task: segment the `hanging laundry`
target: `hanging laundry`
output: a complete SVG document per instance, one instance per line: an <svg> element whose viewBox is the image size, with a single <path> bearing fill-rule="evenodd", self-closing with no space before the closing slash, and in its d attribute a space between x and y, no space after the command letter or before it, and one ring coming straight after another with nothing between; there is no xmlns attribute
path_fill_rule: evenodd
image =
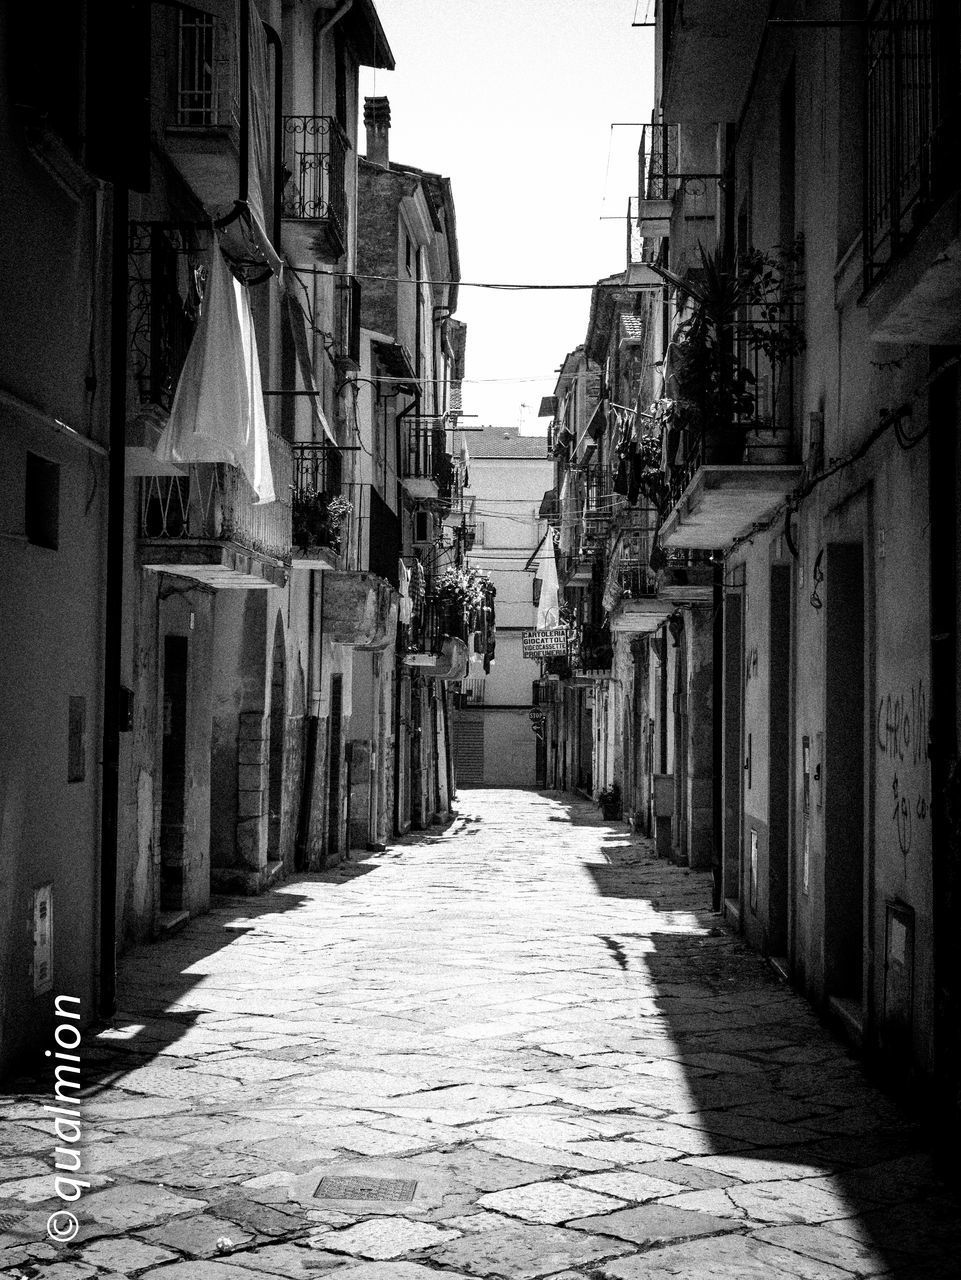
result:
<svg viewBox="0 0 961 1280"><path fill-rule="evenodd" d="M545 537L537 564L536 578L541 584L535 625L537 629L555 628L560 625L559 606L559 587L557 575L553 540Z"/></svg>
<svg viewBox="0 0 961 1280"><path fill-rule="evenodd" d="M416 559L411 567L410 580L410 594L413 602L418 603L422 602L426 596L426 577L422 563Z"/></svg>
<svg viewBox="0 0 961 1280"><path fill-rule="evenodd" d="M232 275L214 235L200 319L177 386L169 420L155 449L157 459L165 463L222 462L238 467L251 485L258 503L271 502L275 497L269 459L267 429L256 342L249 297Z"/></svg>
<svg viewBox="0 0 961 1280"><path fill-rule="evenodd" d="M399 602L398 622L403 625L409 625L412 617L412 605L410 585L411 581L411 575L404 561L400 558L398 566Z"/></svg>
<svg viewBox="0 0 961 1280"><path fill-rule="evenodd" d="M613 492L627 497L629 491L630 469L628 459L628 449L623 447L618 450L618 461L612 484Z"/></svg>
<svg viewBox="0 0 961 1280"><path fill-rule="evenodd" d="M628 502L632 507L636 505L640 491L640 480L643 467L643 459L633 440L629 446L627 460L629 470L628 475Z"/></svg>

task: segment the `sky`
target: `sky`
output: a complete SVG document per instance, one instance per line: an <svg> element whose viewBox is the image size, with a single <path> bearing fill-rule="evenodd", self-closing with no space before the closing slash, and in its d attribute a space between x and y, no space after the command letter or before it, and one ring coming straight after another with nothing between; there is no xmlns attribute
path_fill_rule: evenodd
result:
<svg viewBox="0 0 961 1280"><path fill-rule="evenodd" d="M643 19L645 3L638 0L375 0L397 66L394 72L361 69L361 96L388 96L391 110L390 159L451 178L463 281L588 284L626 266L626 202L636 192L639 122L650 119L653 97L653 30L631 26L636 10ZM553 393L556 371L566 354L585 339L590 303L590 290L509 293L461 287L456 315L468 325L464 410L486 424L544 431L536 417L541 397ZM638 126L610 128L615 120Z"/></svg>

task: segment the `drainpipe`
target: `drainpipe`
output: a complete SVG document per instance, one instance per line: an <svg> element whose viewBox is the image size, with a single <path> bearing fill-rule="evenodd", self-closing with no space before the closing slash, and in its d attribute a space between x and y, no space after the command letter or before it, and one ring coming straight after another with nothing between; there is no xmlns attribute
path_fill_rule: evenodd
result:
<svg viewBox="0 0 961 1280"><path fill-rule="evenodd" d="M277 32L268 23L262 23L267 42L274 50L274 142L273 175L274 181L272 227L274 248L281 253L281 197L282 193L281 176L283 169L283 49L282 42Z"/></svg>
<svg viewBox="0 0 961 1280"><path fill-rule="evenodd" d="M101 797L100 936L98 1011L101 1018L111 1017L116 1006L116 930L120 734L120 704L125 513L125 448L128 300L127 251L129 191L127 186L119 182L113 186L112 218L109 428L109 461L107 511L104 640L103 719Z"/></svg>
<svg viewBox="0 0 961 1280"><path fill-rule="evenodd" d="M250 0L240 0L240 87L241 131L239 165L239 185L238 202L247 202L249 182L249 42Z"/></svg>

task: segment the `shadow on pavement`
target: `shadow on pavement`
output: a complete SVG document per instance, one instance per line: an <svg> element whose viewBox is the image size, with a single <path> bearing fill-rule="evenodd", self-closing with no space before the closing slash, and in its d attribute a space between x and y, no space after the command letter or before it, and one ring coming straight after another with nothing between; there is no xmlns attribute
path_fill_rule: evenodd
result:
<svg viewBox="0 0 961 1280"><path fill-rule="evenodd" d="M920 1280L953 1274L961 1247L961 1219L957 1197L936 1174L928 1135L891 1100L871 1084L860 1061L818 1020L813 1009L711 912L711 873L695 873L654 856L650 841L633 836L625 823L607 823L585 801L560 796L572 825L613 828L599 849L607 861L583 863L599 896L635 900L665 922L663 927L598 936L598 942L622 971L646 971L653 983L658 1016L651 1052L663 1056L665 1036L671 1043L669 1057L680 1063L688 1096L687 1109L651 1123L660 1130L656 1141L685 1153L685 1161L702 1170L714 1192L694 1192L690 1208L700 1208L696 1197L724 1192L757 1224L752 1229L764 1242L803 1254L832 1274L853 1255L868 1252L884 1263L886 1280Z"/></svg>
<svg viewBox="0 0 961 1280"><path fill-rule="evenodd" d="M95 1099L132 1074L149 1067L157 1057L168 1053L191 1032L205 1008L202 1003L190 1003L191 995L204 979L206 966L240 936L251 931L260 917L295 911L309 901L290 890L298 881L287 881L281 891L271 890L261 898L213 896L209 913L191 919L180 933L135 946L120 956L118 963L117 1012L107 1025L90 1027L83 1036L82 1099ZM21 1062L17 1076L7 1083L7 1092L27 1094L51 1092L51 1067L39 1053L36 1059ZM328 880L330 873L297 878Z"/></svg>

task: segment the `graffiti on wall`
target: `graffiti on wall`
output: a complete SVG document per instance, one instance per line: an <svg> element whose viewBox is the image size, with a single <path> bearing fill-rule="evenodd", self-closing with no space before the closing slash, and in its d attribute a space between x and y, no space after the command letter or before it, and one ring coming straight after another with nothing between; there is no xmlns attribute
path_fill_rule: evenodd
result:
<svg viewBox="0 0 961 1280"><path fill-rule="evenodd" d="M905 858L910 853L918 826L927 821L929 808L927 771L928 749L927 693L922 679L907 693L887 693L878 702L876 720L876 742L879 753L888 763L891 773L890 812L901 853Z"/></svg>

